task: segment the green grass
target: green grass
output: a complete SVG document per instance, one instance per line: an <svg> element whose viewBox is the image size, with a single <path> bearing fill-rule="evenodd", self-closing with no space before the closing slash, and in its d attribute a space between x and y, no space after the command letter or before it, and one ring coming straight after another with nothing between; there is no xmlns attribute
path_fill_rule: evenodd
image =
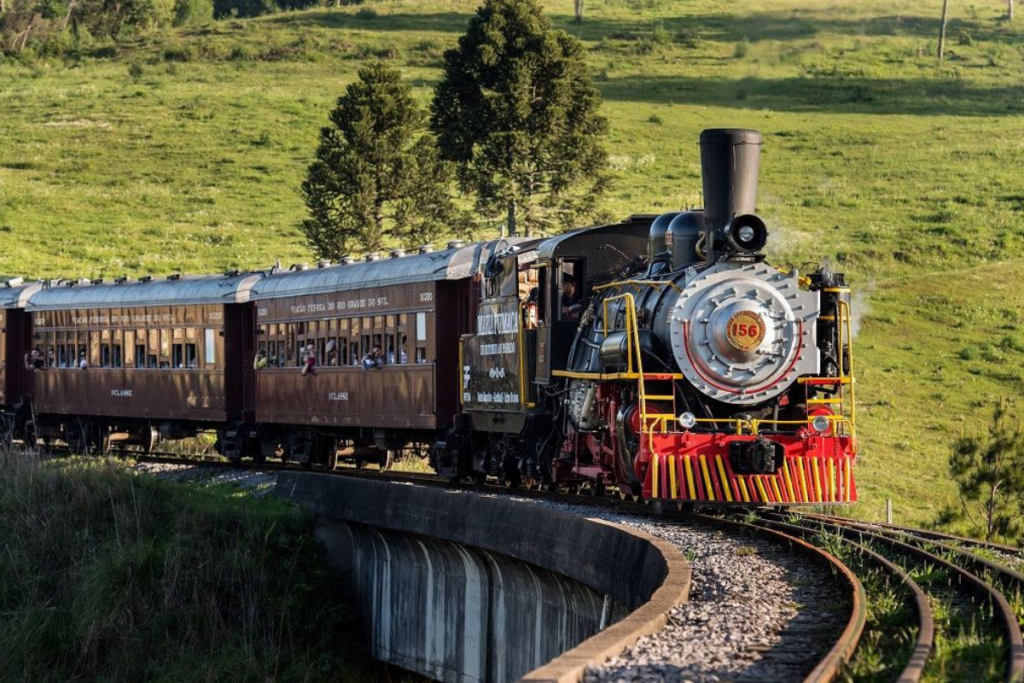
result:
<svg viewBox="0 0 1024 683"><path fill-rule="evenodd" d="M758 206L772 228L771 253L777 264L796 265L827 256L867 298L857 347L861 454L859 516L879 519L890 496L899 522L927 523L956 496L944 466L951 441L962 430L984 429L991 401L1022 392L1024 335L1020 327L1024 202L1020 170L1024 123L1024 21L1001 22L1006 3L953 4L946 62L934 60L939 7L908 0L716 2L712 0L606 0L587 2L585 22L573 25L569 3L546 1L554 23L581 37L612 128L608 142L616 183L604 206L611 216L660 211L701 203L697 135L705 126L757 127L766 135ZM33 276L105 276L257 267L312 259L296 228L304 212L297 190L330 106L364 60L384 55L400 66L425 104L437 79L441 52L454 44L476 5L472 0L389 0L353 7L290 13L139 38L131 44L90 46L64 61L9 62L0 71L0 272Z"/></svg>
<svg viewBox="0 0 1024 683"><path fill-rule="evenodd" d="M313 535L313 519L277 499L256 499L228 486L195 487L134 475L110 461L81 460L41 462L18 454L0 454L0 649L6 654L0 663L0 680L207 681L358 681L374 675L371 663L352 646L353 633L337 581L330 575Z"/></svg>

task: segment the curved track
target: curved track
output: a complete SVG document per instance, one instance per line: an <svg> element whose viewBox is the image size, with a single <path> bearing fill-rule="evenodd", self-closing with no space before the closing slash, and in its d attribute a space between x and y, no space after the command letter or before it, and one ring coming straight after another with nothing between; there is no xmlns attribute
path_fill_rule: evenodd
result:
<svg viewBox="0 0 1024 683"><path fill-rule="evenodd" d="M947 583L933 582L927 591L933 603L946 602L953 609L968 613L970 624L991 624L998 632L998 639L992 638L993 643L998 642L1003 654L1003 681L1024 681L1024 646L1018 617L1005 594L1010 594L1018 604L1024 593L1024 575L1014 570L955 546L934 539L955 539L972 547L991 549L992 544L911 528L863 523L845 519L811 514L790 515L784 518L800 524L788 524L780 513L764 513L764 524L778 525L784 524L795 533L800 529L813 534L831 534L865 550L871 545L888 555L890 563L912 567L927 575L935 575L936 571L948 578ZM931 645L926 652L921 634L925 632L925 623L921 622L918 628L918 641L904 675L915 674L911 664L924 653L917 677L924 671ZM920 602L921 587L916 585L915 602ZM957 627L952 622L943 627L951 631ZM1004 550L1017 552L1007 546L997 546Z"/></svg>

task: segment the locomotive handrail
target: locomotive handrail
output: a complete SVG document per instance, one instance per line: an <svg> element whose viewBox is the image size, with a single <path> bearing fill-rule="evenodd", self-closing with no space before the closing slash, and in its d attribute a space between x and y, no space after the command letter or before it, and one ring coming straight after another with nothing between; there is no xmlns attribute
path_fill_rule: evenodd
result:
<svg viewBox="0 0 1024 683"><path fill-rule="evenodd" d="M696 423L723 423L735 426L737 435L743 435L746 428L751 436L759 434L762 425L800 425L811 426L814 418L810 417L802 420L749 420L738 418L695 418ZM660 423L660 433L669 433L668 422L674 422L677 418L672 415L657 414L648 416L648 421L652 423L651 431ZM839 415L824 415L829 421L840 425L852 427L849 418Z"/></svg>
<svg viewBox="0 0 1024 683"><path fill-rule="evenodd" d="M625 286L632 287L642 287L646 286L657 287L662 287L669 286L681 293L682 289L672 281L668 280L664 281L650 280L623 280L593 287L592 290L596 292L615 287L621 287Z"/></svg>
<svg viewBox="0 0 1024 683"><path fill-rule="evenodd" d="M625 300L625 318L624 325L627 338L627 372L634 373L633 356L635 346L636 362L635 376L638 384L640 428L642 433L646 433L648 440L648 448L654 453L653 429L647 427L650 417L647 413L647 399L645 385L646 375L643 370L642 356L634 297L629 293L622 293L602 300L604 334L607 339L609 332L608 304L618 300ZM656 281L660 284L675 284ZM638 283L643 281L628 281Z"/></svg>
<svg viewBox="0 0 1024 683"><path fill-rule="evenodd" d="M601 381L624 380L635 380L640 379L640 374L635 372L600 373L559 370L552 370L552 376L570 379L577 379ZM644 379L677 380L683 380L685 376L680 373L644 373Z"/></svg>

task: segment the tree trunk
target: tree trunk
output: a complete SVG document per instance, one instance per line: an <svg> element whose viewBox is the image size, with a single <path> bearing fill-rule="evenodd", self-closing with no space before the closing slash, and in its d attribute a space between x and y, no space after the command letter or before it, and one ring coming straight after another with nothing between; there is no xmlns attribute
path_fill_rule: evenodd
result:
<svg viewBox="0 0 1024 683"><path fill-rule="evenodd" d="M1012 22L1014 17L1014 0L1008 0L1007 17L1008 21ZM2 5L2 0L0 0L0 5Z"/></svg>
<svg viewBox="0 0 1024 683"><path fill-rule="evenodd" d="M948 0L943 0L941 21L937 55L939 61L942 61L944 56L944 47L946 34L948 13Z"/></svg>
<svg viewBox="0 0 1024 683"><path fill-rule="evenodd" d="M575 20L577 23L581 23L583 19L584 0L574 0ZM1012 0L1009 0L1011 7L1011 19L1012 17Z"/></svg>
<svg viewBox="0 0 1024 683"><path fill-rule="evenodd" d="M508 203L507 212L507 231L509 237L517 237L516 207L516 204L514 200L510 200Z"/></svg>

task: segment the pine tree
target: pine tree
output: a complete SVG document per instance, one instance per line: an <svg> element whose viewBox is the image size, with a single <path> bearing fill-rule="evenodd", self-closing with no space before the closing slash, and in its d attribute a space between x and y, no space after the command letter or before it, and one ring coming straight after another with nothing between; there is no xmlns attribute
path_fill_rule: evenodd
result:
<svg viewBox="0 0 1024 683"><path fill-rule="evenodd" d="M445 52L443 77L436 89L431 121L443 156L457 163L461 188L476 195L476 209L483 215L506 221L510 234L569 227L596 210L596 202L607 186L607 156L599 141L607 130L606 120L598 114L600 95L587 78L581 43L563 31L553 29L534 0L484 0L457 47Z"/></svg>
<svg viewBox="0 0 1024 683"><path fill-rule="evenodd" d="M447 231L462 229L462 219L447 191L454 179L454 167L440 158L433 137L424 132L425 115L412 97L410 86L402 81L400 72L379 61L359 69L358 80L348 87L329 116L330 124L322 129L315 160L310 166L301 190L310 217L301 224L302 230L319 257L335 259L354 251L377 252L390 242L414 247Z"/></svg>
<svg viewBox="0 0 1024 683"><path fill-rule="evenodd" d="M1021 534L1024 515L1024 428L1011 414L1009 405L1004 402L996 407L987 434L981 437L965 435L956 441L949 461L950 471L958 487L961 503L960 513L947 516L967 519L974 527L973 532L982 534L987 541L997 536L1007 539L1018 539Z"/></svg>

